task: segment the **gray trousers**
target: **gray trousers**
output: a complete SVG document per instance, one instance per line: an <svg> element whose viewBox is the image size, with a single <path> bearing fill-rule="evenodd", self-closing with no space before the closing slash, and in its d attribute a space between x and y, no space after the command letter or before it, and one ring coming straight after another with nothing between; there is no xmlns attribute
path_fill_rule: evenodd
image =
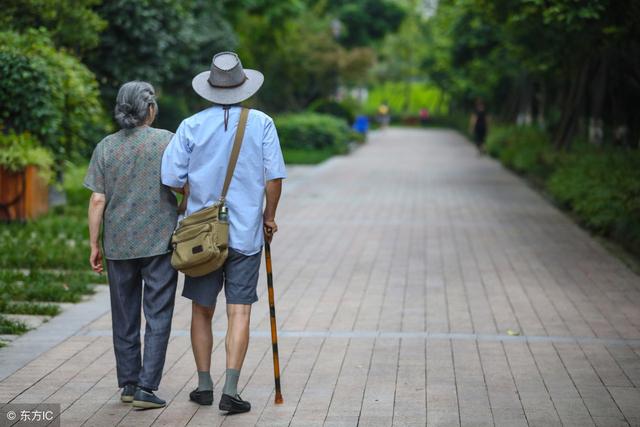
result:
<svg viewBox="0 0 640 427"><path fill-rule="evenodd" d="M108 275L111 301L113 340L116 360L117 376L119 388L130 383L152 390L157 390L161 379L171 328L177 282L177 273L170 264L171 253L152 257L124 260L107 260ZM140 339L141 317L141 302L146 322L144 341L144 355L141 361L141 343Z"/></svg>

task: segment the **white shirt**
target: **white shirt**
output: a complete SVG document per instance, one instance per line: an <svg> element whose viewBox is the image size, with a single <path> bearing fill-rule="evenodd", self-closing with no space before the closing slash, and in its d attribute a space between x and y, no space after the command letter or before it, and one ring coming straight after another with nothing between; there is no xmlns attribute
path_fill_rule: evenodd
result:
<svg viewBox="0 0 640 427"><path fill-rule="evenodd" d="M212 205L219 200L239 120L241 108L237 106L231 107L229 111L228 130L224 126L224 109L220 106L216 105L183 120L163 155L161 174L163 184L182 189L188 180L190 191L186 215L190 214ZM262 220L264 193L266 181L286 177L286 171L277 133L272 119L261 111L250 110L239 156L226 198L226 203L228 207L230 228L229 247L245 255L253 255L261 250L263 243L263 233Z"/></svg>

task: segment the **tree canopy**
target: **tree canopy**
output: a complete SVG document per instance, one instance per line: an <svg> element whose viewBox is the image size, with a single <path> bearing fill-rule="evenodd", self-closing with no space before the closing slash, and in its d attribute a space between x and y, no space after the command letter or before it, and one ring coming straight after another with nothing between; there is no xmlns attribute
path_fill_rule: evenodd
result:
<svg viewBox="0 0 640 427"><path fill-rule="evenodd" d="M516 2L505 0L441 0L434 17L427 23L431 48L423 70L437 84L452 95L459 108L470 105L476 97L484 97L501 116L512 121L538 122L554 132L556 144L562 146L570 143L582 127L606 125L611 133L616 127L636 136L640 134L638 110L632 107L634 98L640 95L640 12L640 4L632 1L591 0L583 2L568 0L528 0Z"/></svg>

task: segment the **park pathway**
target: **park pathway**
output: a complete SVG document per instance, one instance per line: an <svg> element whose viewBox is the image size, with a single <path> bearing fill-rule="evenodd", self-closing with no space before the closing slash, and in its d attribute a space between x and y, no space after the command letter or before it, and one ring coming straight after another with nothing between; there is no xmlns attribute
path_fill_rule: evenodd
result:
<svg viewBox="0 0 640 427"><path fill-rule="evenodd" d="M226 418L216 410L224 372L223 310L216 314L213 374L217 382L214 407L198 407L188 401L188 393L197 385L188 334L190 307L182 297L177 299L174 327L159 395L170 401L164 410L134 411L118 401L108 313L0 382L0 403L62 403L62 425L122 426L285 426L406 426L469 426L640 425L640 279L540 195L490 158L477 156L474 148L455 132L440 130L388 129L371 134L370 142L349 155L294 174L286 184L273 251L284 401L284 405L273 405L273 381L264 276L260 283L261 301L255 306L252 324L253 337L241 378L242 396L254 406L250 413Z"/></svg>

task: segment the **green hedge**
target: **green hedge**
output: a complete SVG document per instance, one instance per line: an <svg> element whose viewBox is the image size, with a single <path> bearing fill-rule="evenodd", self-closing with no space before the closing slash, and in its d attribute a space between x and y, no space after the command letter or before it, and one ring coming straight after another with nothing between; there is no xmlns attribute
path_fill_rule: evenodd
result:
<svg viewBox="0 0 640 427"><path fill-rule="evenodd" d="M490 129L486 144L487 152L497 158L508 167L538 181L557 202L574 213L582 224L594 232L613 238L635 254L640 255L640 150L612 147L598 147L577 143L568 151L559 152L552 147L549 137L541 130L533 127L521 126L495 126Z"/></svg>
<svg viewBox="0 0 640 427"><path fill-rule="evenodd" d="M544 180L552 173L557 156L545 132L535 127L514 126L492 128L488 135L485 148L489 154L500 159L502 163L518 172L530 175Z"/></svg>
<svg viewBox="0 0 640 427"><path fill-rule="evenodd" d="M358 105L356 102L348 99L342 102L324 99L320 99L312 103L308 108L309 111L324 114L328 114L346 120L350 125L355 121Z"/></svg>
<svg viewBox="0 0 640 427"><path fill-rule="evenodd" d="M633 253L640 254L640 151L618 148L580 147L563 157L547 183L548 190L555 198L568 207L591 229L610 236L624 243Z"/></svg>
<svg viewBox="0 0 640 427"><path fill-rule="evenodd" d="M348 145L352 137L352 132L345 120L330 115L314 113L297 113L278 116L275 121L281 143L282 149L309 150L313 150L328 151L334 154L342 154L348 152Z"/></svg>
<svg viewBox="0 0 640 427"><path fill-rule="evenodd" d="M45 30L30 30L23 34L7 31L0 32L0 118L4 129L14 129L16 133L29 132L59 159L66 158L74 154L89 155L91 147L109 130L109 121L100 102L98 85L93 73L74 56L63 50L57 50Z"/></svg>

